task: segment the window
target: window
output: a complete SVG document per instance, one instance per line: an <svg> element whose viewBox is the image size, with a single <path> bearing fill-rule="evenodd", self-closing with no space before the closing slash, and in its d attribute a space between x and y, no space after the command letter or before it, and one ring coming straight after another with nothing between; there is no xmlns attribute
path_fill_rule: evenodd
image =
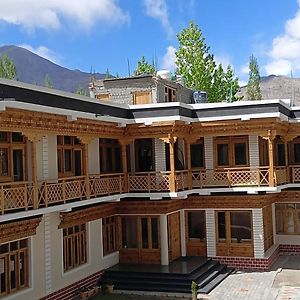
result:
<svg viewBox="0 0 300 300"><path fill-rule="evenodd" d="M281 143L278 143L277 146L277 165L280 166L285 166L286 162L285 161L285 145Z"/></svg>
<svg viewBox="0 0 300 300"><path fill-rule="evenodd" d="M152 139L138 139L136 140L135 141L135 161L136 171L140 172L144 172L153 171L154 169L154 163L153 144Z"/></svg>
<svg viewBox="0 0 300 300"><path fill-rule="evenodd" d="M171 88L169 87L165 87L165 102L175 102L176 100L176 89Z"/></svg>
<svg viewBox="0 0 300 300"><path fill-rule="evenodd" d="M300 204L298 203L290 203L286 204L276 204L275 208L276 218L276 233L278 234L299 235L300 233Z"/></svg>
<svg viewBox="0 0 300 300"><path fill-rule="evenodd" d="M219 211L216 213L217 221L217 241L220 243L248 243L252 242L252 216L251 211Z"/></svg>
<svg viewBox="0 0 300 300"><path fill-rule="evenodd" d="M215 148L215 161L216 167L240 167L249 165L248 150L248 137L244 136L239 136L235 137L221 137L215 138L214 142Z"/></svg>
<svg viewBox="0 0 300 300"><path fill-rule="evenodd" d="M197 141L197 142L190 145L191 157L191 167L194 168L203 168L204 166L204 148L203 139L201 139Z"/></svg>
<svg viewBox="0 0 300 300"><path fill-rule="evenodd" d="M151 92L149 91L142 91L138 92L134 92L133 95L133 104L147 104L151 103Z"/></svg>
<svg viewBox="0 0 300 300"><path fill-rule="evenodd" d="M100 173L118 173L122 171L122 170L121 147L117 139L99 139L99 143L100 169Z"/></svg>
<svg viewBox="0 0 300 300"><path fill-rule="evenodd" d="M115 217L113 216L111 217L103 218L102 224L103 244L103 254L104 256L117 250L116 247L116 230Z"/></svg>
<svg viewBox="0 0 300 300"><path fill-rule="evenodd" d="M102 100L104 101L108 101L112 98L111 97L109 93L104 93L96 95L96 99Z"/></svg>
<svg viewBox="0 0 300 300"><path fill-rule="evenodd" d="M24 137L21 133L15 132L0 132L0 181L4 182L5 181L23 181L26 176L25 167L25 161L24 156L26 152L26 142Z"/></svg>
<svg viewBox="0 0 300 300"><path fill-rule="evenodd" d="M28 287L28 272L29 260L28 256L29 254L28 243L28 239L22 239L22 240L11 242L4 244L0 244L0 296L12 293L17 291L23 288Z"/></svg>
<svg viewBox="0 0 300 300"><path fill-rule="evenodd" d="M87 246L86 227L85 223L80 225L77 225L63 229L63 247L64 269L65 272L72 269L77 267L87 262Z"/></svg>
<svg viewBox="0 0 300 300"><path fill-rule="evenodd" d="M191 212L188 212L188 238L191 240L196 240L205 241L206 239L206 232L205 215L205 211L195 211Z"/></svg>
<svg viewBox="0 0 300 300"><path fill-rule="evenodd" d="M79 139L73 136L57 136L57 162L59 177L78 176L82 175L83 164L82 160L83 146L80 142Z"/></svg>

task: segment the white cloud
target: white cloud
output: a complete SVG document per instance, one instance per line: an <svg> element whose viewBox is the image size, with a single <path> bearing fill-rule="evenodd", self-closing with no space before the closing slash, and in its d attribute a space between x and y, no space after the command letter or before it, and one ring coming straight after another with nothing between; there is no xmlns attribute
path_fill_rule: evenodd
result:
<svg viewBox="0 0 300 300"><path fill-rule="evenodd" d="M174 32L169 20L168 9L167 5L166 0L144 0L144 3L147 15L160 21L169 38L171 38Z"/></svg>
<svg viewBox="0 0 300 300"><path fill-rule="evenodd" d="M240 87L246 86L247 84L247 82L243 80L239 80L238 82Z"/></svg>
<svg viewBox="0 0 300 300"><path fill-rule="evenodd" d="M272 43L272 47L267 54L270 61L263 67L268 75L272 74L279 75L288 75L292 71L300 71L300 0L298 0L298 10L295 15L292 19L286 21L285 25L285 29L283 33L273 39Z"/></svg>
<svg viewBox="0 0 300 300"><path fill-rule="evenodd" d="M168 46L165 55L163 56L162 63L162 69L166 69L172 71L172 72L175 71L176 67L176 54L175 56L176 51L177 51L175 47L171 46Z"/></svg>
<svg viewBox="0 0 300 300"><path fill-rule="evenodd" d="M79 25L84 28L88 29L93 26L96 22L101 21L113 25L123 24L129 22L129 15L119 7L116 0L49 0L0 0L0 20L13 24L22 26L29 30L33 30L37 28L50 29L56 30L62 27L62 20L66 19L75 25Z"/></svg>
<svg viewBox="0 0 300 300"><path fill-rule="evenodd" d="M55 53L46 47L44 46L40 46L36 48L34 48L31 46L27 44L23 44L18 46L26 49L38 55L55 63L58 63L59 59Z"/></svg>
<svg viewBox="0 0 300 300"><path fill-rule="evenodd" d="M240 71L242 74L247 74L248 76L249 72L249 65L250 64L246 63L245 64L241 66Z"/></svg>
<svg viewBox="0 0 300 300"><path fill-rule="evenodd" d="M216 55L214 56L215 60L215 61L217 65L222 64L224 70L225 69L230 65L231 65L231 63L230 58L226 55Z"/></svg>

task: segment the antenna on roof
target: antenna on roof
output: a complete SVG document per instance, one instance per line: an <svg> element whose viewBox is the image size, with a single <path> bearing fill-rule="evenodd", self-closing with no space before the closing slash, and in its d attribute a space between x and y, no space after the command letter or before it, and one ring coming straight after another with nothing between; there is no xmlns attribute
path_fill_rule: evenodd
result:
<svg viewBox="0 0 300 300"><path fill-rule="evenodd" d="M129 78L131 76L130 67L130 63L128 58L127 59L128 74Z"/></svg>

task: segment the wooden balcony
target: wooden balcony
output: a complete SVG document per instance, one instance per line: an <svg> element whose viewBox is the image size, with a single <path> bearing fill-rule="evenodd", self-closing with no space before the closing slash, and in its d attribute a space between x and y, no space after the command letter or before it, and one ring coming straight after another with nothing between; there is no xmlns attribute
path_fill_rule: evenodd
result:
<svg viewBox="0 0 300 300"><path fill-rule="evenodd" d="M67 203L73 201L83 201L89 199L116 194L129 193L142 193L171 192L171 181L172 179L171 172L150 172L107 174L103 175L95 174L91 174L88 176L82 176L43 181L41 181L36 184L32 182L20 182L4 183L0 184L0 208L2 214L7 213L33 209L43 208L54 205ZM285 167L274 167L274 184L272 185L270 181L270 172L268 167L250 168L246 168L214 169L216 170L202 169L189 171L185 170L180 171L176 171L174 179L175 181L175 192L179 191L195 189L223 188L238 187L264 187L284 185L288 183L293 184L300 184L300 165Z"/></svg>

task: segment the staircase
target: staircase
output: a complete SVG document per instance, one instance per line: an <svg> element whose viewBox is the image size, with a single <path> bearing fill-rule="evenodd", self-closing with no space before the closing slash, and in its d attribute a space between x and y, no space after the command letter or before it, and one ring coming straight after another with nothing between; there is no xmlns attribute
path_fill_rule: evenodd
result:
<svg viewBox="0 0 300 300"><path fill-rule="evenodd" d="M198 293L203 293L207 294L211 291L233 271L233 269L207 258L199 258L199 257L191 262L190 258L181 258L173 262L168 266L128 264L120 264L106 270L102 282L107 283L112 282L116 290L149 291L177 293L191 293L191 284L193 280L199 285Z"/></svg>

